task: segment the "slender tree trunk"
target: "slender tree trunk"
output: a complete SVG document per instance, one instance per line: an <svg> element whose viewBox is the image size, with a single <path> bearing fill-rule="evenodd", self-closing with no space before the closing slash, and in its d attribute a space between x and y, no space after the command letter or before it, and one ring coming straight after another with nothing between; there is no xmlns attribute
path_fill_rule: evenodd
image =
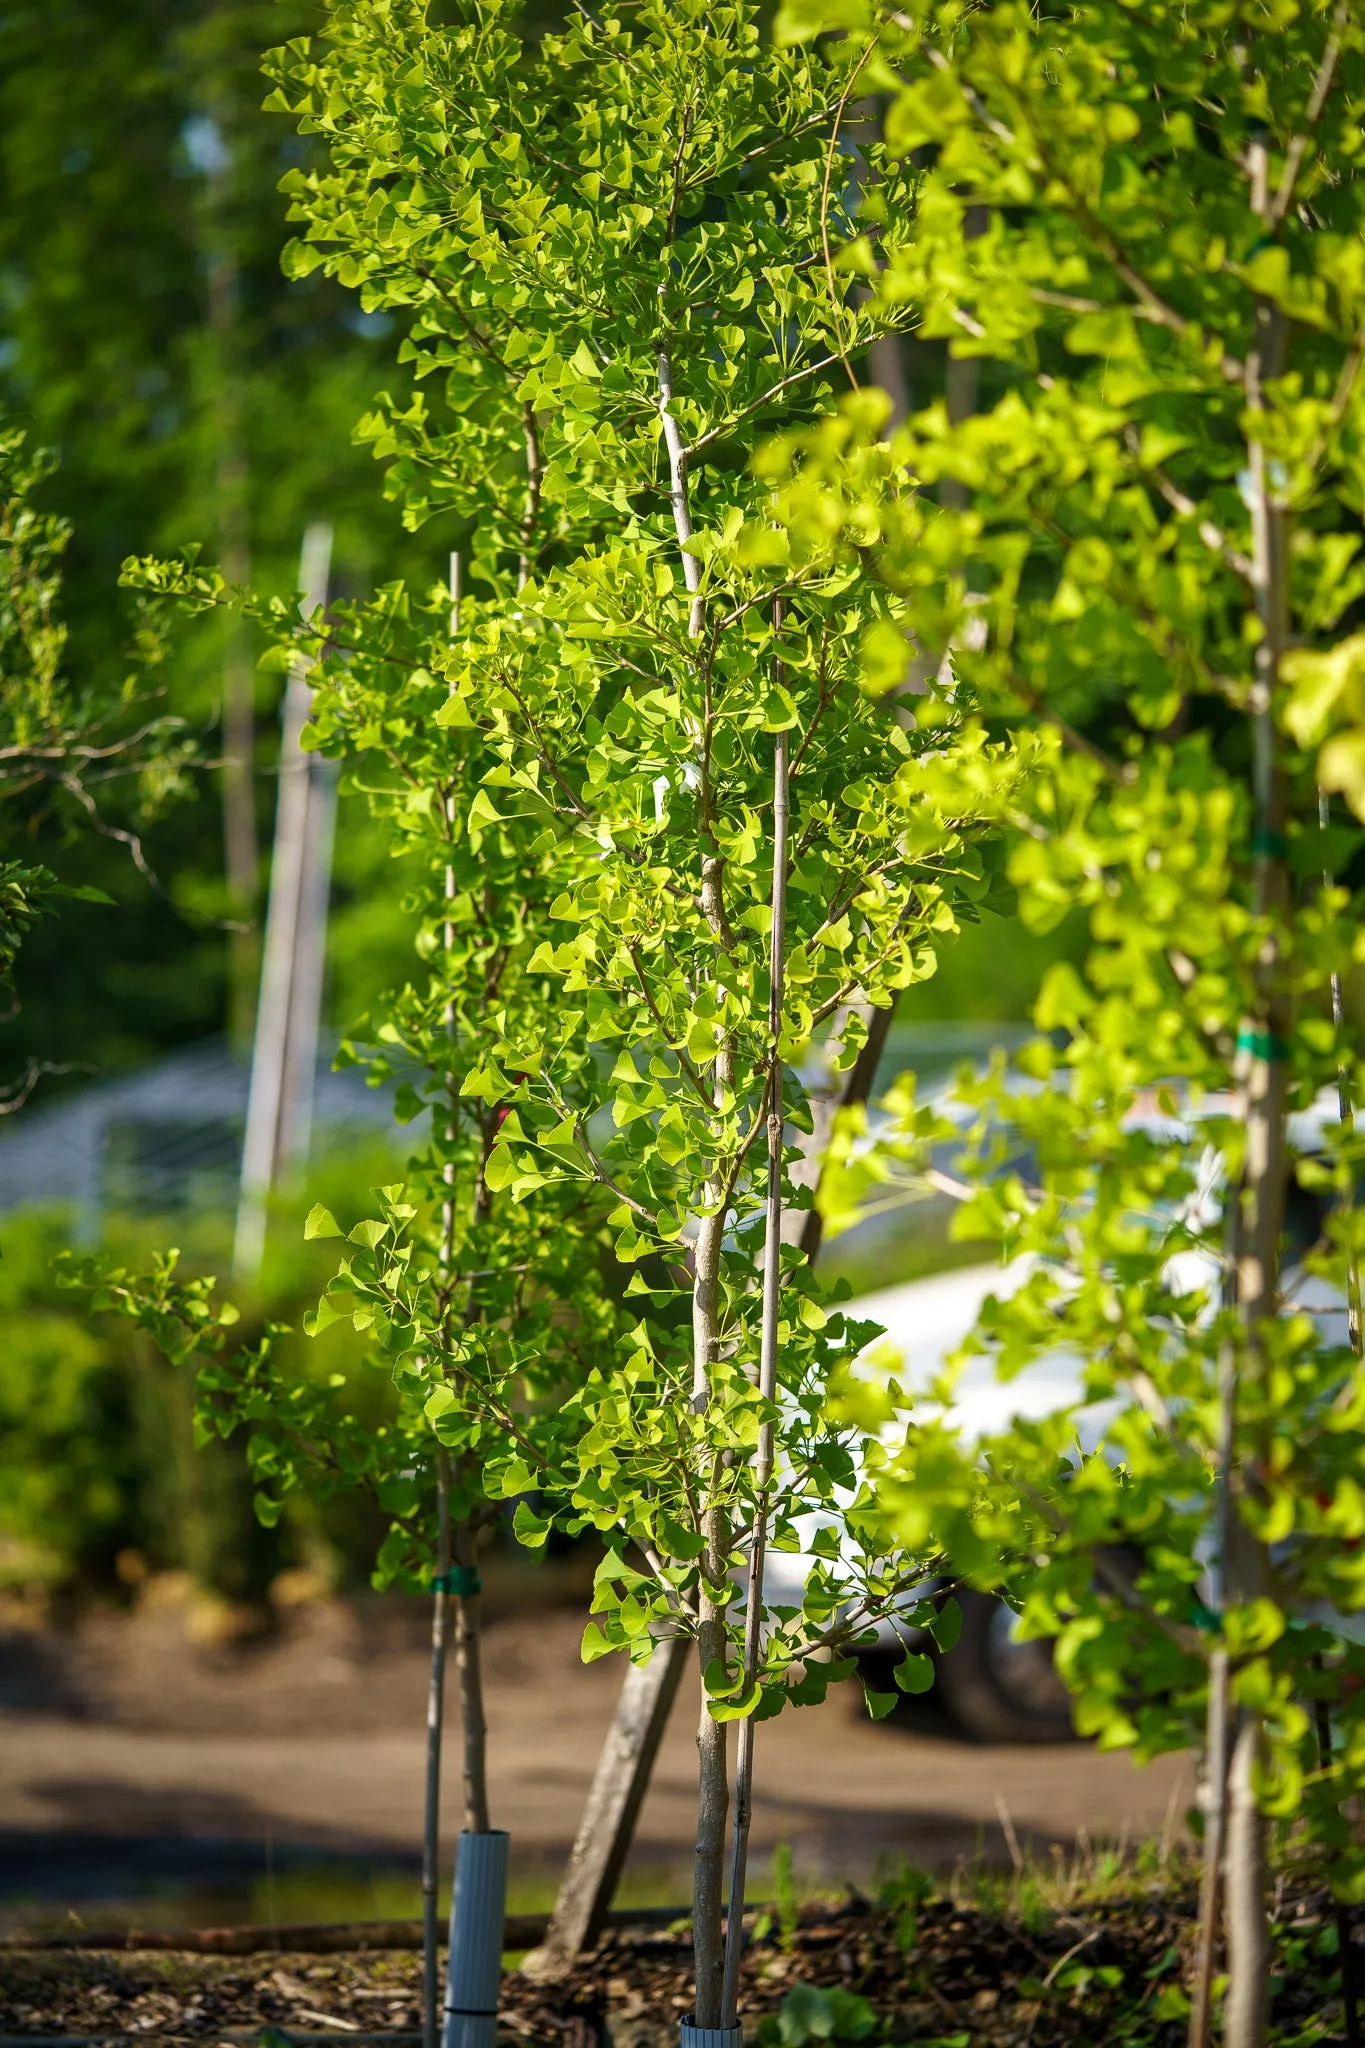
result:
<svg viewBox="0 0 1365 2048"><path fill-rule="evenodd" d="M679 428L672 412L673 390L671 357L667 348L661 348L658 355L659 407L669 469L669 494L686 589L692 596L689 618L689 636L695 639L701 632L703 604L700 594L701 566L699 559L685 548L693 533L691 517L686 453Z"/></svg>
<svg viewBox="0 0 1365 2048"><path fill-rule="evenodd" d="M472 1517L466 1517L455 1526L456 1583L476 1589L456 1592L456 1659L459 1681L463 1728L463 1827L468 1832L487 1833L490 1827L486 1769L486 1729L481 1668L481 1636L482 1596L478 1588L477 1544Z"/></svg>
<svg viewBox="0 0 1365 2048"><path fill-rule="evenodd" d="M767 1179L760 1355L758 1390L765 1403L776 1401L781 1271L783 1139L783 1065L779 1053L784 995L788 804L786 734L775 736L772 910L770 965ZM743 1922L752 1801L755 1722L752 1712L739 1723L732 1861L723 1978L722 2025L737 2025L738 1983L743 1947ZM757 1501L751 1537L745 1624L744 1673L746 1688L753 1687L762 1654L763 1591L769 1496L775 1453L775 1428L770 1416L761 1422L755 1458ZM781 630L781 601L775 607L775 624Z"/></svg>
<svg viewBox="0 0 1365 2048"><path fill-rule="evenodd" d="M423 1901L423 2024L424 2048L437 2048L440 2029L439 1940L440 1834L440 1797L448 1605L448 1579L451 1563L451 1536L449 1510L450 1454L442 1448L437 1455L437 1500L438 1520L437 1571L432 1610L432 1645L427 1720L427 1761L425 1791L422 1887Z"/></svg>
<svg viewBox="0 0 1365 2048"><path fill-rule="evenodd" d="M1256 1004L1241 1041L1249 1062L1246 1084L1246 1135L1236 1276L1250 1437L1233 1471L1233 1500L1253 1486L1265 1446L1268 1387L1267 1330L1278 1312L1280 1255L1287 1160L1286 1148L1288 1000L1279 983L1279 951L1272 924L1284 919L1288 906L1284 791L1272 702L1287 634L1288 603L1286 518L1276 500L1264 443L1254 434L1248 440L1254 593L1260 628L1252 690L1255 909L1270 922L1258 962ZM1255 1777L1261 1744L1258 1716L1242 1714L1233 1743L1229 1794L1227 1912L1229 1990L1224 2031L1225 2048L1265 2048L1269 1939L1265 1891L1265 1822L1256 1802ZM1284 315L1267 299L1258 299L1246 373L1248 410L1253 416L1265 410L1264 386L1284 371ZM1263 1544L1253 1540L1239 1517L1231 1542L1234 1599L1242 1603L1264 1592L1270 1564ZM1270 228L1271 190L1268 140L1261 134L1247 146L1252 206Z"/></svg>
<svg viewBox="0 0 1365 2048"><path fill-rule="evenodd" d="M727 1726L710 1715L704 1683L697 1740L699 1763L699 1803L694 1865L693 1933L696 1983L695 2025L705 2028L721 2026L723 1987L723 1868L729 1801ZM693 1409L704 1414L719 1349L719 1278L724 1229L723 1189L717 1177L703 1191L708 1212L701 1220L695 1249L693 1297ZM726 1658L725 1592L730 1560L730 1532L726 1510L715 1499L723 1469L717 1457L705 1478L712 1498L703 1515L704 1567L698 1597L698 1657L703 1680L709 1666ZM702 897L719 945L728 931L721 891L721 861L704 862ZM728 1039L719 1048L713 1072L716 1105L727 1099L734 1084L734 1046Z"/></svg>
<svg viewBox="0 0 1365 2048"><path fill-rule="evenodd" d="M1210 1662L1205 1760L1208 1805L1205 1814L1196 1964L1188 2033L1188 2048L1208 2048L1212 2015L1212 1990L1217 1961L1226 1837L1228 1759L1228 1666L1226 1652L1218 1649Z"/></svg>
<svg viewBox="0 0 1365 2048"><path fill-rule="evenodd" d="M1212 1993L1219 1952L1227 1837L1228 1776L1230 1755L1230 1691L1228 1654L1221 1645L1211 1657L1208 1681L1205 1752L1207 1793L1195 1971L1187 2048L1207 2048L1212 2024ZM1240 1527L1234 1492L1234 1467L1236 1458L1238 1365L1237 1346L1231 1339L1224 1342L1218 1361L1217 1530L1218 1569L1216 1599L1221 1612L1236 1596ZM1237 1203L1228 1202L1224 1217L1224 1253L1221 1298L1224 1309L1236 1305L1240 1217Z"/></svg>
<svg viewBox="0 0 1365 2048"><path fill-rule="evenodd" d="M698 1820L694 1860L693 1933L696 1986L695 2026L708 2028L719 2026L723 1992L723 1874L726 1824L729 1810L727 1727L710 1716L704 1685L697 1738L699 1773ZM706 1184L693 1258L693 1413L706 1411L719 1345L719 1274L724 1231L723 1194L718 1175ZM700 561L686 547L693 534L686 452L672 408L674 394L670 351L665 344L658 351L659 409L669 472L669 494L685 587L691 596L688 637L698 640L704 620ZM709 1594L708 1585L723 1590L729 1565L729 1529L725 1510L714 1498L720 1479L719 1461L702 1478L711 1499L702 1514L703 1570L698 1599L697 1653L703 1678L709 1665L724 1659L726 1648L725 1603ZM733 946L723 901L723 861L713 853L702 858L701 904L719 949ZM713 1069L714 1098L719 1108L734 1084L734 1046L728 1039L719 1046ZM704 846L710 837L704 769L698 795L699 836Z"/></svg>
<svg viewBox="0 0 1365 2048"><path fill-rule="evenodd" d="M1255 1777L1261 1749L1260 1717L1244 1712L1238 1719L1229 1772L1228 1856L1226 1881L1229 1978L1223 2037L1229 2048L1259 2048L1267 2036L1271 1950L1265 1897L1267 1869L1265 1824L1256 1795Z"/></svg>
<svg viewBox="0 0 1365 2048"><path fill-rule="evenodd" d="M535 561L535 535L539 520L543 483L543 464L538 428L533 407L525 402L522 413L527 473L527 492L520 534L520 548L518 566L518 591L523 590L530 579ZM452 591L455 606L458 611L458 589L453 584ZM452 556L452 565L458 563L458 557Z"/></svg>
<svg viewBox="0 0 1365 2048"><path fill-rule="evenodd" d="M896 996L885 1009L874 1009L868 1022L867 1035L852 1068L848 1072L836 1108L842 1109L865 1104L869 1101L896 1012ZM815 1183L817 1200L801 1219L801 1229L797 1242L808 1264L814 1266L822 1245L824 1220L818 1205L819 1178Z"/></svg>

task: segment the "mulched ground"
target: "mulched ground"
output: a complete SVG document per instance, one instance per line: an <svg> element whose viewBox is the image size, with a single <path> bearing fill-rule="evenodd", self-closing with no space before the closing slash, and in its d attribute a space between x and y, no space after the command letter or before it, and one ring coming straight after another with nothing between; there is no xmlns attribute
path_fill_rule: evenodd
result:
<svg viewBox="0 0 1365 2048"><path fill-rule="evenodd" d="M1190 1938L1190 1898L1155 1886L1150 1895L1137 1894L1049 1915L996 1915L942 1898L889 1910L855 1897L838 1907L808 1907L786 1944L770 1931L749 1948L741 2001L747 2041L777 2043L776 2015L796 1985L840 1988L865 1998L877 2014L876 2040L943 2048L1082 2048L1120 2042L1131 2048L1178 2048L1185 2034L1180 1984ZM0 1953L0 2045L17 2037L212 2043L255 2041L267 2026L293 2040L419 2039L421 1963L415 1953L226 1957L70 1952ZM547 1987L514 1972L505 1979L500 2035L507 2048L540 2048L663 2048L691 2003L691 1952L688 1934L629 1931L614 1934L567 1979ZM1281 1963L1274 2004L1278 2039L1286 2043L1339 2040L1332 1908L1320 1895L1282 1902L1277 1923ZM783 2030L793 2048L801 2048L802 2029L792 2027L797 2001Z"/></svg>

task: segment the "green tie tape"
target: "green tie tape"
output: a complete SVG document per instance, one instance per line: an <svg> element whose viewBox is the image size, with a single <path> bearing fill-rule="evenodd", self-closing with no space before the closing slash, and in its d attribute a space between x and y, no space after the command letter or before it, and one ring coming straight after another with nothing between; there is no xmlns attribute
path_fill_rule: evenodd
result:
<svg viewBox="0 0 1365 2048"><path fill-rule="evenodd" d="M431 1591L443 1592L461 1597L470 1597L481 1592L481 1578L476 1567L459 1565L451 1568L446 1572L434 1574L431 1581Z"/></svg>
<svg viewBox="0 0 1365 2048"><path fill-rule="evenodd" d="M1252 856L1280 859L1286 858L1288 851L1288 844L1284 835L1278 831L1270 830L1260 830L1254 834L1251 843Z"/></svg>
<svg viewBox="0 0 1365 2048"><path fill-rule="evenodd" d="M1286 1041L1273 1032L1244 1027L1238 1034L1236 1045L1238 1052L1248 1052L1252 1057L1271 1064L1284 1063L1289 1059L1289 1048Z"/></svg>

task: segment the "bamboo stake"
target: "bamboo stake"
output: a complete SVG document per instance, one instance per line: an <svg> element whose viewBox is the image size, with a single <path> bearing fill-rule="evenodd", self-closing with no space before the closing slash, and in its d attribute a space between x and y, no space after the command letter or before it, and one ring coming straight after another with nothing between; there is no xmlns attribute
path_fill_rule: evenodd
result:
<svg viewBox="0 0 1365 2048"><path fill-rule="evenodd" d="M477 1535L472 1513L463 1518L455 1530L456 1586L456 1659L461 1698L463 1742L464 1831L483 1834L490 1831L486 1768L486 1725L481 1672L481 1593L477 1562ZM447 1276L452 1266L455 1210L453 1158L448 1157L442 1170L447 1192L442 1206ZM450 635L453 640L460 631L462 593L461 558L454 550L450 557ZM447 1076L449 1115L446 1133L448 1143L453 1145L458 1121L458 1077L452 1067ZM483 1221L489 1203L483 1160L474 1192L473 1223ZM444 1010L447 1033L453 1042L456 1018L453 994ZM453 865L447 864L445 887L448 902L456 895ZM453 948L453 925L448 920L444 929L447 957ZM454 828L454 799L446 799L447 823Z"/></svg>
<svg viewBox="0 0 1365 2048"><path fill-rule="evenodd" d="M486 1762L486 1724L481 1663L482 1600L478 1567L478 1522L472 1505L454 1529L455 1564L447 1582L456 1599L455 1647L461 1706L463 1819L452 1894L443 2048L493 2048L501 1970L507 1882L508 1836L490 1828ZM453 1307L455 1204L453 1148L459 1113L453 1046L457 1015L452 994L446 1004L445 1023L452 1050L448 1075L448 1156L444 1165L443 1234L447 1250L443 1313L448 1323ZM487 1166L496 1125L486 1117L480 1122L481 1146L470 1213L471 1230L476 1233L490 1211ZM459 632L461 588L459 555L452 553L450 564L451 638ZM467 1326L480 1319L473 1274L468 1275L463 1315ZM538 481L533 471L524 534L528 545ZM455 896L453 859L446 867L446 902ZM454 947L453 922L448 915L444 928L448 962ZM454 798L446 798L445 818L453 840ZM534 450L534 434L527 428L528 462ZM521 580L530 572L524 551Z"/></svg>
<svg viewBox="0 0 1365 2048"><path fill-rule="evenodd" d="M1346 1904L1338 1899L1334 1908L1338 1939L1346 2048L1360 2048L1359 2014L1355 1978L1351 1915ZM1332 1762L1332 1744L1330 1710L1327 1700L1320 1698L1314 1701L1315 1724L1320 1766L1324 1773L1330 1770ZM1321 1658L1314 1662L1320 1674L1323 1668Z"/></svg>
<svg viewBox="0 0 1365 2048"><path fill-rule="evenodd" d="M441 1997L439 1975L440 1788L444 1723L445 1679L452 1552L449 1501L451 1475L449 1453L442 1446L437 1455L438 1548L436 1577L433 1585L432 1656L428 1706L428 1744L424 1823L423 1880L423 2048L438 2048L441 2024ZM443 1286L450 1288L454 1245L454 1162L449 1152L441 1171L446 1190L442 1208L441 1269ZM449 636L454 641L460 627L461 557L452 551L449 566L450 611ZM452 1064L446 1078L449 1113L445 1134L448 1147L453 1145L458 1111L457 1080ZM444 1015L447 1037L453 1042L455 1026L454 999L447 999ZM448 918L443 928L447 973L453 944L453 927ZM448 861L443 885L447 903L454 896L454 871ZM453 798L445 798L446 826L453 824Z"/></svg>
<svg viewBox="0 0 1365 2048"><path fill-rule="evenodd" d="M427 1759L425 1789L422 1884L423 1906L423 2048L438 2048L440 2029L439 1932L440 1834L440 1789L443 1733L448 1599L447 1587L451 1561L451 1539L449 1509L450 1462L448 1452L442 1447L437 1456L437 1494L438 1516L437 1572L433 1594L432 1649L427 1718Z"/></svg>
<svg viewBox="0 0 1365 2048"><path fill-rule="evenodd" d="M1259 2048L1267 2037L1271 1948L1265 1895L1267 1871L1265 1822L1257 1798L1255 1781L1262 1745L1260 1716L1244 1711L1239 1715L1229 1768L1228 1848L1225 1887L1227 1903L1229 1980L1224 2016L1224 2041L1231 2048Z"/></svg>
<svg viewBox="0 0 1365 2048"><path fill-rule="evenodd" d="M1344 2018L1347 2048L1361 2048L1350 1908L1338 1900L1336 1910ZM1348 1251L1347 1276L1348 1341L1358 1367L1365 1347L1362 1331L1360 1273L1354 1243ZM1349 1140L1354 1135L1354 1114L1349 1065L1343 1060L1339 1062L1337 1080L1339 1119L1345 1137ZM1326 1700L1315 1701L1316 1726L1321 1766L1325 1772L1330 1769L1332 1758L1330 1710ZM1340 1036L1344 1022L1344 994L1341 973L1334 969L1329 980L1334 1027ZM1318 791L1319 825L1325 833L1330 821L1330 806L1326 791ZM1324 891L1334 888L1335 876L1325 868L1323 875ZM1354 1188L1354 1173L1352 1169L1349 1183Z"/></svg>
<svg viewBox="0 0 1365 2048"><path fill-rule="evenodd" d="M1252 544L1252 584L1260 629L1251 692L1256 913L1270 925L1257 964L1256 1001L1242 1040L1248 1059L1245 1148L1236 1278L1245 1363L1255 1399L1255 1430L1263 1438L1268 1378L1265 1329L1278 1312L1280 1248L1286 1173L1288 1000L1276 981L1280 958L1272 924L1287 911L1285 796L1273 712L1273 698L1287 636L1288 593L1286 516L1274 495L1265 441L1253 432L1247 441ZM1264 2048L1268 2019L1269 1939L1265 1893L1265 1823L1256 1801L1255 1778L1262 1743L1259 1715L1241 1713L1231 1755L1227 1883L1227 1953L1229 1984L1224 2031L1225 2048ZM1256 297L1254 335L1245 370L1248 413L1265 412L1265 386L1283 373L1286 333L1283 312L1271 299ZM1237 1516L1229 1558L1235 1602L1246 1602L1265 1590L1269 1558ZM1247 151L1251 209L1273 233L1269 140L1264 132L1252 135Z"/></svg>
<svg viewBox="0 0 1365 2048"><path fill-rule="evenodd" d="M779 1053L784 993L788 804L786 733L778 732L774 746L773 864L770 966L767 1185L759 1380L759 1395L769 1405L776 1401L782 1240L783 1068ZM743 1923L748 1846L751 1820L755 1721L751 1712L740 1721L735 1783L731 1873L722 1994L722 2026L737 2025L738 1980L743 1947ZM768 1521L768 1495L775 1457L775 1427L770 1415L761 1422L755 1461L757 1500L752 1534L745 1622L744 1673L746 1690L753 1688L761 1655L764 1571ZM774 602L774 627L781 632L781 600Z"/></svg>
<svg viewBox="0 0 1365 2048"><path fill-rule="evenodd" d="M1348 1337L1352 1352L1359 1363L1365 1353L1365 1338L1362 1333L1361 1288L1358 1257L1353 1245L1348 1252L1347 1281ZM1354 1134L1354 1115L1349 1066L1345 1061L1339 1061L1337 1079L1339 1118L1344 1137L1349 1140ZM1333 1024L1339 1036L1344 1022L1344 995L1341 973L1334 969L1329 979ZM1325 832L1330 822L1329 798L1321 789L1318 796L1319 827ZM1323 870L1323 890L1330 891L1335 885L1335 878L1330 870Z"/></svg>
<svg viewBox="0 0 1365 2048"><path fill-rule="evenodd" d="M454 1199L454 1161L449 1149L442 1168L442 1179L446 1190L442 1211L442 1267L445 1287L450 1287L455 1222ZM449 587L450 601L449 634L452 642L459 633L461 609L461 557L453 550L449 559ZM459 1110L458 1077L454 1071L453 1064L447 1072L448 1113L445 1134L447 1147L452 1148L456 1136ZM456 1021L454 998L450 993L445 1006L444 1019L447 1038L453 1045ZM442 929L448 977L454 942L454 927L448 916ZM448 860L445 871L444 892L447 905L453 900L455 893L454 865ZM453 796L447 796L444 805L447 833L453 835L455 809Z"/></svg>

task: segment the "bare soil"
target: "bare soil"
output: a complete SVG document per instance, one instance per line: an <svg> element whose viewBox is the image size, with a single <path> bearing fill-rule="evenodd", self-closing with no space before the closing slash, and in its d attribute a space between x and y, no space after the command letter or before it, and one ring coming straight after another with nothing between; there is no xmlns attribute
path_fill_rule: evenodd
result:
<svg viewBox="0 0 1365 2048"><path fill-rule="evenodd" d="M375 1597L342 1603L310 1600L284 1610L275 1636L251 1643L193 1641L203 1625L176 1586L154 1587L136 1615L95 1612L69 1631L12 1628L0 1637L0 1929L60 1917L70 1906L107 1925L110 1906L137 1899L141 1924L201 1924L213 1900L182 1901L187 1889L219 1886L218 1918L262 1919L261 1872L279 1889L278 1919L389 1917L414 1905L355 1897L325 1912L302 1909L290 1873L331 1863L411 1881L417 1866L423 1774L427 1617L424 1603ZM868 1878L898 1859L942 1873L975 1856L1007 1866L1016 1844L1069 1857L1080 1842L1179 1835L1193 1788L1188 1762L1174 1757L1143 1771L1083 1744L986 1748L958 1739L927 1704L889 1723L871 1724L856 1686L842 1686L823 1707L793 1712L761 1729L753 1841L758 1870L784 1840L806 1884ZM513 1904L546 1904L570 1843L622 1676L612 1661L584 1667L577 1653L586 1605L528 1612L521 1581L494 1594L486 1655L493 1816L514 1837ZM686 1897L694 1815L696 1686L679 1698L642 1818L624 1894L665 1903ZM454 1755L446 1779L445 1827L459 1826ZM254 1911L240 1906L245 1885L256 1885Z"/></svg>
<svg viewBox="0 0 1365 2048"><path fill-rule="evenodd" d="M740 2003L746 2039L758 2048L777 2048L772 2016L797 1984L838 1988L866 1999L877 2017L872 2041L931 2044L933 2048L1076 2048L1126 2041L1134 2048L1177 2048L1186 2033L1178 1999L1193 1900L1178 1888L1154 1885L1036 1922L987 1914L947 1897L923 1902L912 1918L852 1896L842 1907L808 1907L788 1940L761 1934L747 1954ZM265 2026L287 2031L287 2038L418 2040L421 1960L416 1955L279 1956L244 1959L106 1954L0 1956L0 2038L150 2038L166 2043L255 2041ZM681 1928L671 1933L615 1935L562 1982L548 1987L511 1971L504 1980L499 2029L501 2047L668 2048L692 1999L690 1940ZM1281 1906L1280 1960L1296 1959L1276 1979L1275 2020L1298 2040L1337 2041L1340 2006L1326 1935L1332 1915L1324 1899L1307 1895Z"/></svg>

